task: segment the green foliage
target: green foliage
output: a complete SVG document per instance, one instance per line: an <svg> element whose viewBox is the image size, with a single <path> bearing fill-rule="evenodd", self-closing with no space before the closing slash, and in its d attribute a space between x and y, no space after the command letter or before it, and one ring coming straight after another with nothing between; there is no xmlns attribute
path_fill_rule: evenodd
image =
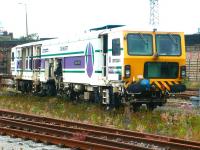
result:
<svg viewBox="0 0 200 150"><path fill-rule="evenodd" d="M19 41L20 40L25 41L30 41L39 40L39 36L38 33L31 33L33 34L29 34L26 38L25 36L20 37Z"/></svg>
<svg viewBox="0 0 200 150"><path fill-rule="evenodd" d="M190 81L188 79L184 79L183 82L186 86L188 88L200 88L200 82Z"/></svg>

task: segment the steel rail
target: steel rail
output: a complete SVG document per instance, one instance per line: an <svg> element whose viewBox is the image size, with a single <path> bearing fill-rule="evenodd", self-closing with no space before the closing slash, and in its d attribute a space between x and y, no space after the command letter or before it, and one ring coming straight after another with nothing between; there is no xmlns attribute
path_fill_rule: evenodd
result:
<svg viewBox="0 0 200 150"><path fill-rule="evenodd" d="M176 98L187 98L188 99L192 96L199 96L199 90L197 89L188 89L185 91L180 93L176 93L174 94Z"/></svg>
<svg viewBox="0 0 200 150"><path fill-rule="evenodd" d="M30 121L31 124L24 123L10 120L8 120L4 118L0 118L0 123L4 125L9 126L9 128L13 128L22 129L33 131L39 133L43 133L49 135L73 139L75 134L72 132L59 130L45 127L36 125L32 125L32 124ZM87 135L84 135L83 139L79 139L87 142L99 144L111 146L113 147L117 147L126 149L130 149L147 150L151 150L148 148L139 146L127 143L120 142L111 140L105 139L100 138Z"/></svg>
<svg viewBox="0 0 200 150"><path fill-rule="evenodd" d="M130 136L140 138L145 138L154 140L171 142L175 143L191 145L200 147L200 142L185 140L177 138L170 137L157 135L144 133L133 131L119 129L106 127L94 125L77 122L68 121L64 120L60 120L47 117L43 117L34 115L30 115L22 113L10 111L4 110L0 110L0 115L10 115L17 118L17 117L30 119L34 121L41 121L52 124L65 126L81 128L86 129L98 131L105 132L107 132L122 135Z"/></svg>
<svg viewBox="0 0 200 150"><path fill-rule="evenodd" d="M26 139L30 139L34 141L41 141L45 143L48 142L53 144L60 145L73 148L81 149L86 150L90 149L95 150L114 150L126 150L125 148L121 148L114 146L110 146L99 144L92 143L83 141L81 141L70 139L58 137L53 136L49 135L45 135L37 133L29 132L21 130L16 129L12 129L4 127L0 127L0 134L5 135L10 135L21 138Z"/></svg>
<svg viewBox="0 0 200 150"><path fill-rule="evenodd" d="M196 88L187 88L186 91L198 91L200 89Z"/></svg>
<svg viewBox="0 0 200 150"><path fill-rule="evenodd" d="M104 136L108 139L114 140L114 138L124 142L136 141L137 142L144 142L149 144L153 144L157 146L165 148L170 148L168 147L175 149L199 149L200 147L200 146L198 146L183 144L177 143L165 141L156 140L149 138L141 138L130 136L123 135L111 133L97 131L91 130L82 129L78 128L68 127L63 126L55 125L44 123L33 122L24 120L17 120L8 118L4 118L13 121L25 123L27 124L31 124L39 126L43 126L43 127L55 129L63 131L74 132L83 133L87 133L87 135L102 137Z"/></svg>

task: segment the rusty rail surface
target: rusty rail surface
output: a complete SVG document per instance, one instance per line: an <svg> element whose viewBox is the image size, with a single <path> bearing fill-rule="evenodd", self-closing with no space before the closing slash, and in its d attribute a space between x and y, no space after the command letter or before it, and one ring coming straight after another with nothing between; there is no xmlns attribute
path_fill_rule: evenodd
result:
<svg viewBox="0 0 200 150"><path fill-rule="evenodd" d="M117 148L130 149L147 150L149 148L141 147L136 145L128 144L130 143L119 142L114 140L104 139L88 135L84 133L77 133L77 131L73 132L63 131L55 129L44 127L40 125L32 125L32 122L29 122L29 124L15 121L13 120L8 120L4 118L0 118L0 123L6 126L9 126L9 128L16 128L19 130L29 130L36 133L41 133L45 135L49 135L62 138L72 139L80 141L84 141L86 142L93 143L101 145L110 146L113 148ZM67 144L63 143L61 144L65 144L67 147ZM35 138L37 139L37 135Z"/></svg>
<svg viewBox="0 0 200 150"><path fill-rule="evenodd" d="M188 99L192 96L199 96L199 90L197 89L187 89L185 92L179 93L174 94L176 98Z"/></svg>
<svg viewBox="0 0 200 150"><path fill-rule="evenodd" d="M40 141L46 143L50 143L62 146L70 147L75 148L79 148L87 150L89 149L93 149L106 150L104 149L111 150L115 149L118 150L125 150L127 149L115 147L98 144L97 144L86 142L81 141L77 140L70 139L57 137L49 135L40 134L38 133L30 132L14 129L4 127L0 127L0 134L5 135L11 135L13 137L19 137L25 139L30 139L37 142Z"/></svg>
<svg viewBox="0 0 200 150"><path fill-rule="evenodd" d="M10 111L0 110L0 123L3 129L1 131L7 131L8 126L12 130L22 131L25 132L31 131L40 135L39 137L44 136L48 136L63 139L59 141L67 140L71 140L75 141L77 145L72 145L68 144L69 141L59 143L68 147L80 147L81 149L87 149L89 146L86 148L84 146L80 146L85 142L90 144L94 144L90 148L96 149L100 149L99 147L95 147L95 145L100 146L98 145L111 147L111 149L155 149L156 145L159 148L182 149L186 149L191 150L200 149L200 142L189 141L181 139L155 135L136 132L111 128L80 123L81 122L74 122L54 119L46 117L41 117L33 115L29 115L21 113ZM54 144L59 144L56 142L51 142L55 140L50 140L41 138L37 138L37 134L30 139L37 139L42 141L46 141L50 142ZM10 132L5 132L8 134ZM31 135L27 137L32 137ZM23 138L24 136L20 136ZM78 142L82 142L81 144Z"/></svg>

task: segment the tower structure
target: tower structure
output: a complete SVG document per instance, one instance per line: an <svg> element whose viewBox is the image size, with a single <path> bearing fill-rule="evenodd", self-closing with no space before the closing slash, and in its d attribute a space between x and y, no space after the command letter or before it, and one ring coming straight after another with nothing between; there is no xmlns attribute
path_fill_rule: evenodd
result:
<svg viewBox="0 0 200 150"><path fill-rule="evenodd" d="M150 26L151 24L153 28L156 29L158 27L159 23L159 4L158 0L150 0Z"/></svg>

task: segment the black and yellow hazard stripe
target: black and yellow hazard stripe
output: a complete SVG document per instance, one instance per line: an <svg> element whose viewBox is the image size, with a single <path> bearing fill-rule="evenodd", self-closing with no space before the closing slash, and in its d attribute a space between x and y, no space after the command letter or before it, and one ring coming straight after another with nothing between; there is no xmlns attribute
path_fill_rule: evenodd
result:
<svg viewBox="0 0 200 150"><path fill-rule="evenodd" d="M163 91L164 90L171 91L171 86L178 84L180 84L180 82L178 81L153 81L152 84L156 85L157 88Z"/></svg>

